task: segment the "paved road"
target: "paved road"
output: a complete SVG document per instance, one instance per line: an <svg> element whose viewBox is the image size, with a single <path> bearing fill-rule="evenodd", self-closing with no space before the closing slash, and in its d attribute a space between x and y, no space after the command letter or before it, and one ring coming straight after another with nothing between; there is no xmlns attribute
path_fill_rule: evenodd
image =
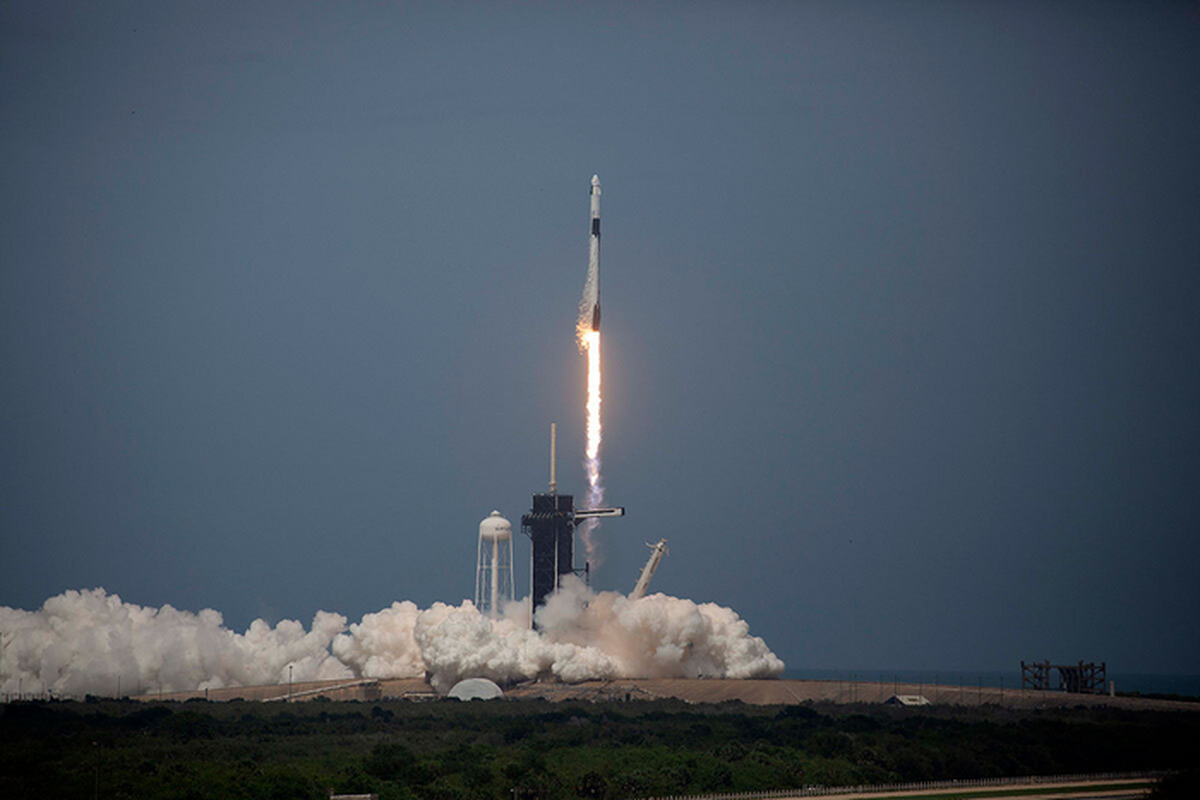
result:
<svg viewBox="0 0 1200 800"><path fill-rule="evenodd" d="M960 787L914 791L903 791L883 793L852 793L821 796L838 800L878 800L945 795L954 796L969 794L976 798L995 800L1010 797L1017 797L1021 800L1063 800L1069 798L1087 798L1091 800L1126 800L1146 797L1150 790L1145 779L1134 779L1058 784L1056 788L1073 790L1060 792L1050 791L1051 787L1044 783L1021 784L1002 787ZM793 798L780 798L777 800L813 800L797 795ZM1048 791L1037 794L1019 794L1039 789ZM1128 789L1113 788L1119 785L1128 785Z"/></svg>

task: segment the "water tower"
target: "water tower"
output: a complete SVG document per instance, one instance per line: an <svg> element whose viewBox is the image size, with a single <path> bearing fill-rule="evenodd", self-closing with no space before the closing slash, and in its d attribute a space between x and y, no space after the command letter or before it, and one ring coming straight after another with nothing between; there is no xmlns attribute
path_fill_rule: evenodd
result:
<svg viewBox="0 0 1200 800"><path fill-rule="evenodd" d="M484 614L494 617L501 616L505 604L514 600L512 538L512 525L495 510L481 522L479 528L478 551L475 596L475 606Z"/></svg>

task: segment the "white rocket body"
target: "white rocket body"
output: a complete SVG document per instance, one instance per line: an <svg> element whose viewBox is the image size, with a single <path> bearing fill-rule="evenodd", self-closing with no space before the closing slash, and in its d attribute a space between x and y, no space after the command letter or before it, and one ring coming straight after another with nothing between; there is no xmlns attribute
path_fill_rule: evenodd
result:
<svg viewBox="0 0 1200 800"><path fill-rule="evenodd" d="M651 554L640 575L639 579L628 598L635 600L644 597L651 581L664 555L667 551L665 539L661 539L656 545L647 544L651 549Z"/></svg>
<svg viewBox="0 0 1200 800"><path fill-rule="evenodd" d="M600 320L599 264L600 260L600 206L601 186L598 176L594 175L591 181L590 194L590 218L589 263L588 275L581 312L582 322L595 332L599 330Z"/></svg>

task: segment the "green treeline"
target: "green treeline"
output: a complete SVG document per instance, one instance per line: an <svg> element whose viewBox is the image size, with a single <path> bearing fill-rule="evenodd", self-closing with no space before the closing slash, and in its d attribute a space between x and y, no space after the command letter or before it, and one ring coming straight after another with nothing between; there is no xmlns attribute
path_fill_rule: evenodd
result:
<svg viewBox="0 0 1200 800"><path fill-rule="evenodd" d="M126 702L15 704L0 708L0 797L51 796L155 799L160 798L323 798L331 787L340 793L376 793L382 798L608 798L982 777L1181 768L1192 762L1200 735L1200 714L1078 709L1035 711L947 708L902 709L873 706L690 706L675 701L556 705L537 701L253 704L196 702L153 705Z"/></svg>

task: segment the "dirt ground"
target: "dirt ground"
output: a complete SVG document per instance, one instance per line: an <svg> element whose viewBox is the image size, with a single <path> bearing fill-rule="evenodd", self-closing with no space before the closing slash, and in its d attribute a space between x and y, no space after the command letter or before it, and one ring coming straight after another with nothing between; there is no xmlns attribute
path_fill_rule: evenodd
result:
<svg viewBox="0 0 1200 800"><path fill-rule="evenodd" d="M902 683L799 680L670 679L621 679L567 684L552 682L528 682L506 688L506 696L517 699L530 699L599 701L672 698L694 703L715 703L738 701L753 705L792 705L812 701L840 703L882 703L896 695L921 696L934 705L992 705L1031 708L1086 706L1108 706L1128 709L1200 711L1199 703L989 687ZM200 691L141 695L134 699L149 701L205 698L214 701L241 700L287 702L326 697L332 700L435 699L438 695L424 679L385 680L363 679L215 689Z"/></svg>

